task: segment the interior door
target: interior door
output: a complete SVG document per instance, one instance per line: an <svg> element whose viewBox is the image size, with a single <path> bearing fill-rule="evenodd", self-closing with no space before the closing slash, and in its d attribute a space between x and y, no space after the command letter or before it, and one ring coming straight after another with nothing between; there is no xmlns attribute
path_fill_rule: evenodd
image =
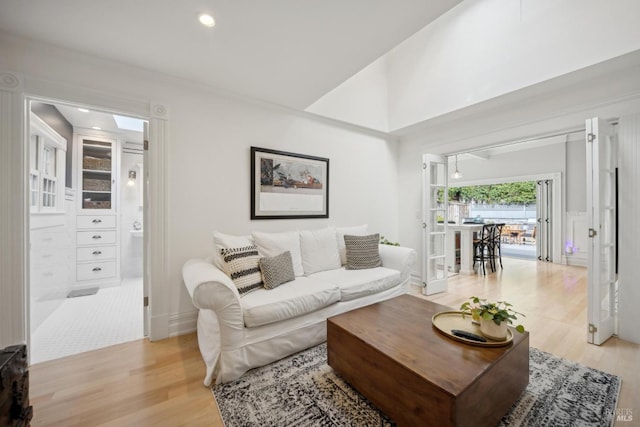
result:
<svg viewBox="0 0 640 427"><path fill-rule="evenodd" d="M447 290L446 243L446 237L448 217L447 212L448 191L447 186L447 159L443 156L424 154L423 159L423 247L422 274L423 294L429 295Z"/></svg>
<svg viewBox="0 0 640 427"><path fill-rule="evenodd" d="M588 342L599 346L615 333L615 289L616 285L615 262L615 175L616 157L615 142L609 132L609 126L598 118L586 120L587 168L587 222L589 239L588 252Z"/></svg>

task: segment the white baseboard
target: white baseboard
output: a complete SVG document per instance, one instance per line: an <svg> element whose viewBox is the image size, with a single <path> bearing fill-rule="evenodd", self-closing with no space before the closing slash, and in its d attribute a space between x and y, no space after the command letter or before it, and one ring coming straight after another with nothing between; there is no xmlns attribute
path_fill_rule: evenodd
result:
<svg viewBox="0 0 640 427"><path fill-rule="evenodd" d="M197 327L197 321L198 311L194 310L188 312L176 313L169 316L169 335L170 337L182 335L196 331Z"/></svg>
<svg viewBox="0 0 640 427"><path fill-rule="evenodd" d="M154 341L161 340L169 337L169 326L168 322L169 318L169 315L163 314L164 315L153 316L149 316L149 340Z"/></svg>
<svg viewBox="0 0 640 427"><path fill-rule="evenodd" d="M572 256L563 255L562 258L562 263L571 266L577 266L584 267L586 268L588 264L588 260L584 257Z"/></svg>

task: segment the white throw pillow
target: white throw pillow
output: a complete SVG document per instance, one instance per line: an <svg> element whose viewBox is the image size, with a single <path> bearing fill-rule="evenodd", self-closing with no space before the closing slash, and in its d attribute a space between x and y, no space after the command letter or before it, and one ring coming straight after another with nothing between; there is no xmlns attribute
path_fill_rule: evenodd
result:
<svg viewBox="0 0 640 427"><path fill-rule="evenodd" d="M363 236L368 234L368 227L367 223L359 226L343 227L337 227L336 229L340 259L342 265L346 265L347 261L346 254L346 248L344 239L344 235L348 235Z"/></svg>
<svg viewBox="0 0 640 427"><path fill-rule="evenodd" d="M252 236L258 248L261 255L267 257L274 257L288 250L291 254L294 272L296 277L304 275L304 272L301 259L300 240L299 234L296 230L289 232L274 233L258 232L253 232Z"/></svg>
<svg viewBox="0 0 640 427"><path fill-rule="evenodd" d="M338 247L338 242L335 228L326 228L317 230L306 230L300 231L300 241L303 269L306 276L317 272L341 268L341 262Z"/></svg>
<svg viewBox="0 0 640 427"><path fill-rule="evenodd" d="M230 235L215 231L213 236L214 244L214 254L213 261L214 265L223 271L227 273L225 263L221 254L222 249L242 247L250 246L254 244L253 238L249 235L242 236Z"/></svg>

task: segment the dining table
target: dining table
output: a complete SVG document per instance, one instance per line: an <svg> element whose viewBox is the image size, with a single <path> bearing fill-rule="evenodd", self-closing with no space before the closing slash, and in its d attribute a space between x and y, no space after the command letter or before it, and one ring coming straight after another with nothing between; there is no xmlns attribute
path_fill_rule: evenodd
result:
<svg viewBox="0 0 640 427"><path fill-rule="evenodd" d="M480 223L475 223L471 224L448 224L446 236L447 240L446 245L447 251L446 258L449 271L458 272L458 267L456 261L456 252L457 248L456 241L459 241L460 260L459 273L467 275L475 274L473 258L474 258L473 249L474 251L473 242L476 234L482 230L484 224ZM459 240L455 238L457 233L460 235Z"/></svg>

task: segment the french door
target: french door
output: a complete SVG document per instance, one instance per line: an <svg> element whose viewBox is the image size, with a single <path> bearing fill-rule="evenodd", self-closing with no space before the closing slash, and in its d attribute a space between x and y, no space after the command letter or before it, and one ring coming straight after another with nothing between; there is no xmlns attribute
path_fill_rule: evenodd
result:
<svg viewBox="0 0 640 427"><path fill-rule="evenodd" d="M553 180L549 179L545 179L536 181L536 212L537 218L534 238L536 243L536 254L539 261L553 262Z"/></svg>
<svg viewBox="0 0 640 427"><path fill-rule="evenodd" d="M587 172L587 221L589 241L588 254L588 342L599 346L615 333L615 293L616 283L615 260L616 241L615 230L616 211L615 188L616 147L614 138L610 134L609 125L597 118L586 120Z"/></svg>
<svg viewBox="0 0 640 427"><path fill-rule="evenodd" d="M426 154L423 157L423 244L422 276L423 294L429 295L447 290L447 269L445 245L448 219L447 214L448 191L447 186L447 160L445 156Z"/></svg>

